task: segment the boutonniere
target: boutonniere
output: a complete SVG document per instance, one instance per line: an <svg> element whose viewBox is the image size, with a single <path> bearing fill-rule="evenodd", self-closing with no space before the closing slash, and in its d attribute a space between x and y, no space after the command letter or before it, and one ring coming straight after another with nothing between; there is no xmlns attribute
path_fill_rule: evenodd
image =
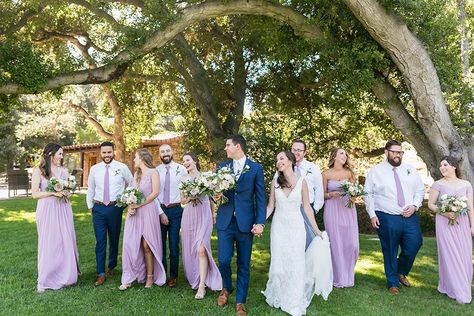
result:
<svg viewBox="0 0 474 316"><path fill-rule="evenodd" d="M411 174L411 170L409 169L407 169L407 176Z"/></svg>
<svg viewBox="0 0 474 316"><path fill-rule="evenodd" d="M116 169L114 172L114 176L120 175L120 169Z"/></svg>
<svg viewBox="0 0 474 316"><path fill-rule="evenodd" d="M310 169L309 168L306 172L306 176L308 176L308 174L312 174L312 170Z"/></svg>
<svg viewBox="0 0 474 316"><path fill-rule="evenodd" d="M179 165L178 167L177 165L176 169L175 173L176 171L175 176L177 176L180 172Z"/></svg>

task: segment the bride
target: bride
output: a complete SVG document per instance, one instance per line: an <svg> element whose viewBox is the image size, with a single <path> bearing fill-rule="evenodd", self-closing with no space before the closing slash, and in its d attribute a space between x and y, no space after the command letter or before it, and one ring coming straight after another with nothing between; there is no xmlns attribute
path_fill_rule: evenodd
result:
<svg viewBox="0 0 474 316"><path fill-rule="evenodd" d="M308 307L314 294L321 295L326 300L332 289L332 268L328 237L326 232L322 232L318 229L312 209L309 203L308 187L304 177L297 177L294 171L296 160L294 155L289 150L277 154L277 161L278 177L272 181L270 199L267 208L267 218L275 211L271 227L271 260L268 280L265 291L262 292L266 298L266 302L271 306L282 310L292 315L305 315ZM306 237L305 224L301 209L302 204L306 216L316 236L306 249Z"/></svg>

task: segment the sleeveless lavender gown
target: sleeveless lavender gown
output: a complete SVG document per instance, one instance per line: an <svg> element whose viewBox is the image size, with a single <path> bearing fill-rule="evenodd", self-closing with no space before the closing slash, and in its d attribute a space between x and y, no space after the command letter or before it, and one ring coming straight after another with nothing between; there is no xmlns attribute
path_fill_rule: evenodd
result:
<svg viewBox="0 0 474 316"><path fill-rule="evenodd" d="M438 288L439 292L446 295L451 298L456 299L457 302L465 304L470 303L472 298L471 287L473 276L472 251L472 240L468 215L464 215L457 218L458 225L448 225L449 219L444 216L436 214L436 236L438 256L439 281ZM438 183L433 183L432 188L439 191L440 196L444 194L450 195L454 195L458 197L467 196L470 192L472 195L472 186L470 185L458 190L454 190L448 187Z"/></svg>
<svg viewBox="0 0 474 316"><path fill-rule="evenodd" d="M76 283L79 272L79 255L76 242L76 237L73 220L73 215L71 205L69 201L64 202L53 196L50 197L42 198L38 200L36 211L36 220L38 236L38 280L37 289L41 291L47 289L59 289ZM40 191L45 191L47 186L47 179L41 176L40 183ZM67 179L67 175L65 169L61 173L60 178Z"/></svg>
<svg viewBox="0 0 474 316"><path fill-rule="evenodd" d="M346 207L349 198L347 197L333 198L325 201L324 208L324 216L323 214L325 228L331 243L331 254L333 269L333 275L334 287L341 288L354 286L354 270L358 258L359 248L359 239L357 217L355 206L351 209ZM328 180L327 189L328 193L335 191L341 192L340 184L346 180Z"/></svg>
<svg viewBox="0 0 474 316"><path fill-rule="evenodd" d="M193 289L197 289L200 281L198 253L199 245L203 245L208 257L208 269L205 283L208 288L212 290L217 291L222 289L222 279L218 268L213 259L210 240L213 226L213 219L211 211L209 199L206 197L201 199L201 203L194 206L190 202L186 205L183 212L181 225L182 241L182 248L183 264L186 278Z"/></svg>
<svg viewBox="0 0 474 316"><path fill-rule="evenodd" d="M156 203L152 202L137 209L135 215L131 216L127 214L125 224L124 231L122 257L122 275L121 280L122 284L130 284L137 280L140 283L146 283L146 274L145 259L142 244L142 237L145 239L154 256L153 261L154 266L153 271L153 283L159 286L164 284L166 280L166 274L162 262L162 246L160 220ZM151 172L143 175L140 182L139 189L146 197L152 193ZM136 187L136 182L132 184Z"/></svg>

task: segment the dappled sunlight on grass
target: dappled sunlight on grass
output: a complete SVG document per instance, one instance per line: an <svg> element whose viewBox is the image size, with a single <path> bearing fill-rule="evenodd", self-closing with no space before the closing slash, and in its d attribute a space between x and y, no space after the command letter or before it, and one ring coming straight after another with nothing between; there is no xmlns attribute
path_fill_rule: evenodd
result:
<svg viewBox="0 0 474 316"><path fill-rule="evenodd" d="M1 221L10 222L21 222L25 221L32 224L36 223L36 214L35 212L27 211L8 211L4 209L0 209L0 219Z"/></svg>

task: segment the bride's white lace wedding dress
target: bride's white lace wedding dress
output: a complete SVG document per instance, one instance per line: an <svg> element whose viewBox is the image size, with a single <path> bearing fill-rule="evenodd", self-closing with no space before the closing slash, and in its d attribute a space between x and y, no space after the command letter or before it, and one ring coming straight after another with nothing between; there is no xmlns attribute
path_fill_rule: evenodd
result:
<svg viewBox="0 0 474 316"><path fill-rule="evenodd" d="M306 235L303 217L300 210L302 202L302 190L303 176L297 182L294 188L287 197L281 188L275 188L276 207L271 226L271 260L268 280L265 291L261 292L266 296L266 301L270 306L279 308L292 315L305 315L308 307L314 294L321 295L326 300L333 287L333 277L328 235L323 231L323 238L316 236L305 251Z"/></svg>

